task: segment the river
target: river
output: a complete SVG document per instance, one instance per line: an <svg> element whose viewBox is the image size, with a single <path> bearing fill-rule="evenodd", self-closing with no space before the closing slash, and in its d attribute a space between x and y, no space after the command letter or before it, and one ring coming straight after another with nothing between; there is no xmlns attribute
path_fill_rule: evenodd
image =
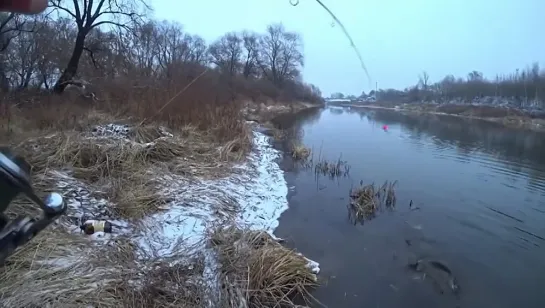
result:
<svg viewBox="0 0 545 308"><path fill-rule="evenodd" d="M289 188L289 209L282 214L276 233L308 257L320 263L322 284L313 294L322 305L333 308L390 307L545 307L545 157L545 135L528 131L509 129L495 123L446 116L405 114L396 111L329 108L308 111L294 119L287 117L278 119L277 124L294 130L305 145L313 149L314 161L319 156L332 161L342 157L351 167L349 176L332 179L316 176L313 170L296 165L288 158L281 162ZM356 225L349 222L347 211L349 189L361 182L382 184L385 180L396 181L397 206L395 210L381 212L375 219ZM407 259L412 255L436 259L447 263L460 286L457 296L448 292L440 294L430 281L407 267ZM382 129L383 125L389 126L387 132Z"/></svg>

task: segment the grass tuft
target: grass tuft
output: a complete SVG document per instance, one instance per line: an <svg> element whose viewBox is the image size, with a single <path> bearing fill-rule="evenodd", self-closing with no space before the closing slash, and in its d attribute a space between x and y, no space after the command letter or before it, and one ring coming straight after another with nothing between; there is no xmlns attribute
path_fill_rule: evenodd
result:
<svg viewBox="0 0 545 308"><path fill-rule="evenodd" d="M303 161L307 160L310 156L311 154L311 150L303 145L299 144L293 144L291 148L291 154L293 159L297 161Z"/></svg>
<svg viewBox="0 0 545 308"><path fill-rule="evenodd" d="M294 300L303 300L308 304L311 300L310 290L318 285L316 276L309 267L308 260L301 255L281 245L266 232L244 230L234 227L216 229L213 233L210 242L217 254L220 265L221 299L221 307L250 307L254 308L269 307L295 307Z"/></svg>
<svg viewBox="0 0 545 308"><path fill-rule="evenodd" d="M314 169L316 175L323 175L328 176L331 178L335 178L343 176L348 176L350 172L350 165L345 161L339 159L335 162L331 162L326 160L322 160L315 164Z"/></svg>
<svg viewBox="0 0 545 308"><path fill-rule="evenodd" d="M161 259L152 258L139 260L135 257L139 249L127 238L119 238L111 245L100 247L92 247L85 239L78 236L46 230L27 245L18 250L0 270L0 292L2 296L2 304L8 307L96 307L114 308L119 307L205 307L204 301L210 291L202 279L203 267L203 258L186 251L179 251L176 257Z"/></svg>
<svg viewBox="0 0 545 308"><path fill-rule="evenodd" d="M351 189L349 196L350 196L350 203L348 208L349 212L349 218L355 223L363 223L365 220L374 218L383 206L389 209L395 208L396 202L395 186L398 181L390 182L386 181L382 186L375 186L375 184L364 185L360 182L360 187Z"/></svg>

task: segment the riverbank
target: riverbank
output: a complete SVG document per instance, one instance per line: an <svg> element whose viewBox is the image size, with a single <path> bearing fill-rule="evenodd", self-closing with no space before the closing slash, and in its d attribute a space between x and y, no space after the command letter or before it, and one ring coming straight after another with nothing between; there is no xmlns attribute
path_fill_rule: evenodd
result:
<svg viewBox="0 0 545 308"><path fill-rule="evenodd" d="M442 105L428 104L406 104L394 106L375 104L360 105L350 104L346 104L343 106L354 108L383 109L404 112L421 113L452 116L459 117L482 120L492 122L499 123L508 127L524 129L542 132L545 132L545 117L533 117L527 113L516 109L504 107L481 106L467 105L456 105L446 104Z"/></svg>
<svg viewBox="0 0 545 308"><path fill-rule="evenodd" d="M324 107L326 105L321 104L305 102L297 101L299 102L288 103L290 104L282 103L267 103L269 104L262 103L258 104L252 103L247 103L245 107L242 112L245 119L249 121L253 121L261 124L265 124L272 121L276 118L280 116L287 115L295 115L303 111L311 109Z"/></svg>
<svg viewBox="0 0 545 308"><path fill-rule="evenodd" d="M317 283L318 264L281 245L282 240L272 235L281 213L287 209L287 185L277 162L280 152L274 149L255 123L247 123L240 114L233 120L218 123L220 132L230 128L238 133L219 138L218 132L201 130L189 125L175 128L152 123L145 124L130 118L118 119L99 112L91 112L86 117L81 116L70 129L29 130L22 119L11 118L9 144L28 159L33 168L35 185L38 190L55 188L63 194L69 207L68 215L15 254L5 268L0 286L3 304L11 307L50 306L75 307L90 306L117 307L254 307L256 303L267 306L279 304L290 305L293 293L303 296ZM96 232L89 236L80 232L80 225L94 221L109 221L113 226L113 232ZM301 103L293 107L266 108L266 113L254 112L262 121L276 115L304 109L307 104ZM25 200L17 200L11 208L13 214L35 214L34 209Z"/></svg>

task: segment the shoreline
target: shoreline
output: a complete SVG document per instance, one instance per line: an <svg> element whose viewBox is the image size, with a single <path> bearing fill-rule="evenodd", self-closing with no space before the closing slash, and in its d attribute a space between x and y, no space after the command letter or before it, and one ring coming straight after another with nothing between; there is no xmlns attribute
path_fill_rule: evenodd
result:
<svg viewBox="0 0 545 308"><path fill-rule="evenodd" d="M243 117L246 121L255 122L262 125L268 125L266 124L273 121L277 118L283 116L290 115L294 116L303 111L316 108L322 108L326 106L325 104L316 104L305 102L298 102L291 104L285 104L281 103L273 104L265 105L267 104L260 104L255 108L251 108L247 107L243 109Z"/></svg>
<svg viewBox="0 0 545 308"><path fill-rule="evenodd" d="M273 233L279 223L280 216L288 207L289 190L283 171L278 163L284 154L273 146L274 140L259 130L264 123L248 123L253 146L240 162L235 162L218 178L202 178L199 171L207 172L208 165L193 159L192 155L179 157L185 160L190 159L188 174L169 171L151 162L149 171L154 172L155 190L159 197L164 197L166 203L160 204L157 212L147 214L141 218L123 218L102 212L118 205L107 197L93 196L98 186L79 179L69 170L62 173L52 169L55 174L50 180L65 197L70 209L67 216L33 242L43 248L36 254L43 260L35 261L35 253L18 257L25 261L50 265L52 273L59 267L65 269L65 274L77 277L76 273L93 276L95 280L104 280L113 285L123 284L119 279L135 279L142 276L144 287L149 279L155 279L156 270L172 271L182 264L196 283L204 283L213 292L224 292L216 287L225 276L221 269L225 265L221 259L225 243L216 246L210 242L218 231L233 224L239 231L222 235L236 237L238 232L251 238L253 232L269 234L269 244L265 245L265 249L290 251L288 255L292 262L299 262L300 266L297 275L305 275L309 281L303 283L315 283L320 270L319 264L288 248L283 248L282 239L276 238ZM174 143L185 138L183 147L190 137L167 129L156 139L144 143L130 139L131 125L108 124L104 126L98 125L90 132L85 131L78 133L81 139L72 142L103 142L111 149L125 146L150 149L163 141ZM20 269L14 268L10 275L18 276L23 272L27 278L12 286L4 298L7 302L16 303L49 302L49 295L25 291L33 275L43 275L44 269L38 268ZM90 236L79 235L73 219L84 214L92 214L91 220L106 220L115 223L118 234L98 232ZM133 257L118 260L117 256L104 260L95 255L109 254L126 246L131 248L125 252ZM284 112L275 113L274 117L290 113L296 114L307 109L321 106L301 103L295 108L283 108ZM83 301L91 304L99 297L105 297L112 301L119 301L119 295L109 293L106 289ZM45 241L52 241L51 235L54 231L60 233L51 245L43 245ZM43 281L55 283L65 275L59 275ZM94 282L78 281L78 288ZM57 252L53 254L47 253L53 246ZM193 265L193 257L202 260ZM125 268L122 276L118 271L119 267ZM94 269L87 268L85 264L94 264ZM190 155L194 150L190 145L187 149ZM38 135L38 139L51 138ZM77 190L76 195L72 195L71 190ZM249 271L249 264L242 268Z"/></svg>
<svg viewBox="0 0 545 308"><path fill-rule="evenodd" d="M347 104L339 107L345 107L361 109L378 109L419 114L427 114L434 115L449 116L474 120L479 120L496 123L510 128L523 129L545 133L545 119L535 119L525 116L523 117L519 116L487 117L467 115L449 113L430 110L424 110L416 108L398 108L375 105L363 105Z"/></svg>

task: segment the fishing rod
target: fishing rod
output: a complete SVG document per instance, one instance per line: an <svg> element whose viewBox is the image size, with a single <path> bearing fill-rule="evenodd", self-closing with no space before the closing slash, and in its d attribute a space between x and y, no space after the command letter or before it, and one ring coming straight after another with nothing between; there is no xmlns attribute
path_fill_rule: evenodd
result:
<svg viewBox="0 0 545 308"><path fill-rule="evenodd" d="M360 52L356 45L355 45L354 41L344 25L330 9L320 0L315 0L333 19L335 23L339 25L344 34L348 39L352 48L355 52L359 60L361 66L365 73L369 83L370 88L371 86L371 78L369 74ZM299 5L300 0L289 0L289 3L294 7Z"/></svg>
<svg viewBox="0 0 545 308"><path fill-rule="evenodd" d="M43 199L39 198L33 188L31 183L30 166L21 156L14 155L6 146L0 149L0 266L18 247L22 246L28 242L66 212L67 206L62 197L59 193L50 193ZM13 200L19 195L23 195L35 204L42 210L42 214L34 217L22 215L10 220L8 216L4 214Z"/></svg>

